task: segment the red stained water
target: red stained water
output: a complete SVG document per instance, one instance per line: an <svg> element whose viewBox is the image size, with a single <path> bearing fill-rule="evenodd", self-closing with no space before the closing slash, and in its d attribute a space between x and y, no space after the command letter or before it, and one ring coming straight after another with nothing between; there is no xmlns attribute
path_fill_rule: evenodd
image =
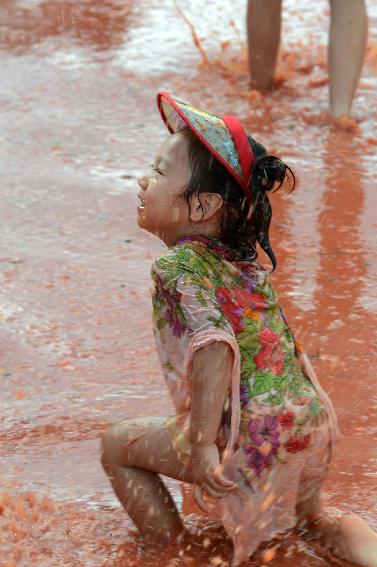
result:
<svg viewBox="0 0 377 567"><path fill-rule="evenodd" d="M245 57L244 22L246 2L207 1L206 19L202 17L202 3L192 0L179 3L195 30L195 45L187 22L168 1L84 0L3 0L0 8L2 171L0 220L2 233L0 256L3 278L0 298L1 340L0 457L0 567L95 567L209 565L229 556L230 548L219 528L209 523L205 528L215 543L215 549L191 548L182 558L175 549L144 545L118 504L99 465L99 438L106 423L140 415L167 415L172 411L154 349L150 317L149 267L162 248L161 243L136 227L137 178L166 134L154 105L156 90L169 89L218 113L237 113L255 136L285 158L296 172L300 186L291 196L275 194L273 242L279 263L274 279L294 330L309 353L336 406L344 436L323 490L329 512L354 511L376 525L376 379L377 367L376 108L373 104L376 86L377 14L370 0L370 31L366 65L354 107L357 129L350 132L333 127L327 117L326 36L328 23L327 2L302 1L299 13L293 0L286 1L285 36L278 73L280 89L265 97L249 90ZM332 564L322 549L291 536L278 550L270 566ZM196 512L187 488L169 480L174 496L186 515Z"/></svg>

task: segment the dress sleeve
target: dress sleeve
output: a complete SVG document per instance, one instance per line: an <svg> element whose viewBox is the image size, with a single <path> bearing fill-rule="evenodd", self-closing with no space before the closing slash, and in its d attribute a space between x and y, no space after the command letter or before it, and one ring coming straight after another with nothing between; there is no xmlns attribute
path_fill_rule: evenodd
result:
<svg viewBox="0 0 377 567"><path fill-rule="evenodd" d="M190 273L181 275L177 280L176 289L180 298L180 304L190 335L193 336L197 333L208 330L220 330L234 337L234 332L229 322L222 312L213 292L211 283L207 280L202 280L199 276Z"/></svg>

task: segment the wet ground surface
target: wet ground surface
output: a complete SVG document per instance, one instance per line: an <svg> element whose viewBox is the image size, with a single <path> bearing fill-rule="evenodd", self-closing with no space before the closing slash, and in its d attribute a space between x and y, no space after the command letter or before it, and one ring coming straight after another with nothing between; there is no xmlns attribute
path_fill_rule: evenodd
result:
<svg viewBox="0 0 377 567"><path fill-rule="evenodd" d="M357 128L350 132L332 126L327 117L326 46L328 3L303 1L299 13L293 0L286 1L283 49L279 68L280 88L266 97L249 91L245 54L245 2L206 1L205 18L201 1L185 0L179 4L196 29L196 46L187 23L171 1L70 0L3 0L0 7L1 208L0 377L0 566L97 567L188 565L216 565L229 555L229 547L216 527L208 525L218 550L191 549L183 558L174 549L144 546L116 501L99 464L99 438L107 422L143 415L166 415L172 412L154 348L150 316L149 265L164 246L135 225L137 176L147 167L166 133L155 107L155 92L168 89L213 111L238 114L253 135L286 159L298 175L299 187L292 195L274 195L273 243L279 264L274 280L295 332L306 348L336 406L344 436L323 490L329 512L354 511L377 527L376 508L377 241L376 220L376 108L373 103L377 80L377 11L370 0L370 35L363 76L354 107ZM290 537L269 565L329 566L332 560L314 546ZM186 515L196 512L186 487L170 482L175 498Z"/></svg>

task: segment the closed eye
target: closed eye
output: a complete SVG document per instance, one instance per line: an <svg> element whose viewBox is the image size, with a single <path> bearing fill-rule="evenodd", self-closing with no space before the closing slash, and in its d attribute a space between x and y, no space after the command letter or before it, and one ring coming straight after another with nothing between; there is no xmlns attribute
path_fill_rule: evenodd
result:
<svg viewBox="0 0 377 567"><path fill-rule="evenodd" d="M160 175L164 175L163 174L159 168L153 164L151 164L151 168Z"/></svg>

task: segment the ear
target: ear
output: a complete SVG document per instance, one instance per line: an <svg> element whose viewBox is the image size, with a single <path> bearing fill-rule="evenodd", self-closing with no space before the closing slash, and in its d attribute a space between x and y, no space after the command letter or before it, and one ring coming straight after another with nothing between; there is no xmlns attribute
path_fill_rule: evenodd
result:
<svg viewBox="0 0 377 567"><path fill-rule="evenodd" d="M196 194L193 195L190 205L190 220L193 222L197 222L210 220L222 207L224 202L223 197L219 194L215 193L203 192L198 195Z"/></svg>

